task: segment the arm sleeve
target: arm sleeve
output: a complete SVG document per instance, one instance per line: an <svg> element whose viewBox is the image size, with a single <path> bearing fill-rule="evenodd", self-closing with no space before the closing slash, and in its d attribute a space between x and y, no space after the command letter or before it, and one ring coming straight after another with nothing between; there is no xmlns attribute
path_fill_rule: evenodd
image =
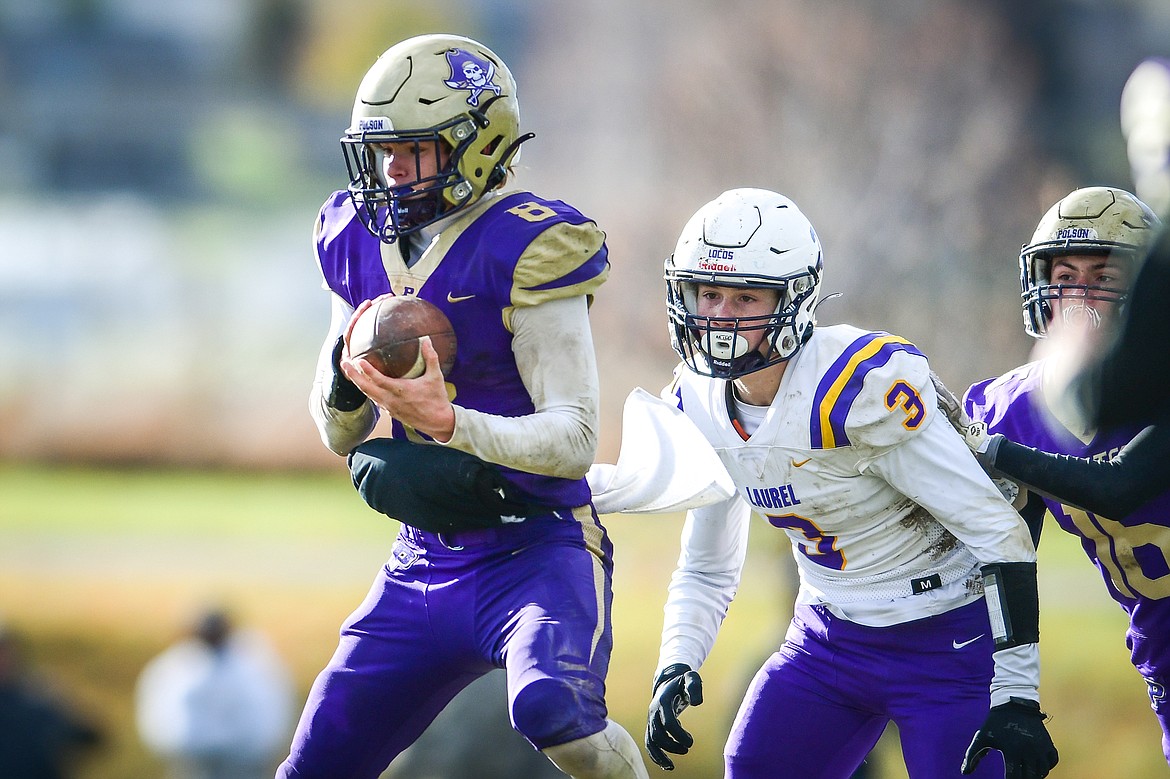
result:
<svg viewBox="0 0 1170 779"><path fill-rule="evenodd" d="M339 296L331 293L331 320L328 334L320 351L309 399L309 410L323 443L333 452L343 456L368 437L374 428L379 415L374 404L368 401L354 411L344 412L330 406L327 400L334 373L332 358L333 347L338 337L342 335L354 310L348 303Z"/></svg>
<svg viewBox="0 0 1170 779"><path fill-rule="evenodd" d="M1033 538L1021 517L1003 497L979 465L953 427L939 414L932 417L921 432L873 462L873 466L886 476L889 482L929 511L944 527L964 543L981 563L1008 562L1033 562L1036 558ZM992 705L1006 703L1012 696L1039 701L1039 646L1033 643L995 651L991 693ZM923 474L932 474L931 478L923 478Z"/></svg>
<svg viewBox="0 0 1170 779"><path fill-rule="evenodd" d="M517 308L512 315L513 350L522 380L534 404L534 414L506 418L455 405L456 429L448 444L485 460L526 472L563 478L579 479L586 474L596 454L599 419L599 381L585 295L549 300L538 305Z"/></svg>
<svg viewBox="0 0 1170 779"><path fill-rule="evenodd" d="M1111 462L1049 453L1016 443L999 436L994 437L995 450L990 460L995 469L1037 492L1102 516L1119 519L1128 515L1165 490L1170 481L1170 425L1161 424L1144 429Z"/></svg>
<svg viewBox="0 0 1170 779"><path fill-rule="evenodd" d="M871 468L893 486L924 508L968 547L980 563L1035 561L1035 549L1028 530L1020 516L1004 498L974 458L961 437L940 413L933 413L917 434L868 461L867 468Z"/></svg>
<svg viewBox="0 0 1170 779"><path fill-rule="evenodd" d="M747 551L751 507L737 495L725 501L688 512L682 534L682 551L668 588L657 673L671 664L684 663L694 669L699 669L713 647L718 631L738 588Z"/></svg>
<svg viewBox="0 0 1170 779"><path fill-rule="evenodd" d="M990 690L991 696L991 705L996 706L1007 702L1013 697L1022 698L1039 702L1038 684L1040 675L1039 646L1035 642L993 652L994 671Z"/></svg>

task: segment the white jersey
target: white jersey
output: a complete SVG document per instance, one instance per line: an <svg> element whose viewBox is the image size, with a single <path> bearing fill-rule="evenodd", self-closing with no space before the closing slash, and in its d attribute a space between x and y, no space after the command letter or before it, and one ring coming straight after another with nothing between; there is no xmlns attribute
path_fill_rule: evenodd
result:
<svg viewBox="0 0 1170 779"><path fill-rule="evenodd" d="M910 343L894 335L838 325L818 329L787 366L776 396L758 428L748 437L732 419L731 382L699 376L681 365L663 397L674 400L714 447L738 489L732 499L688 512L679 564L670 585L659 668L678 661L697 669L708 653L737 586L746 554L748 521L753 512L789 536L801 578L797 603L823 604L839 617L868 626L888 626L945 612L982 597L981 564L1035 560L1035 550L1024 524L982 470L938 406L926 358Z"/></svg>

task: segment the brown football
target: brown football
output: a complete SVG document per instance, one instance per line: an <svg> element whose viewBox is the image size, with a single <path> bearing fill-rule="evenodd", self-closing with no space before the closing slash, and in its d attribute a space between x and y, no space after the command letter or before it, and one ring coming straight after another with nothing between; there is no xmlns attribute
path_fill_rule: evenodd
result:
<svg viewBox="0 0 1170 779"><path fill-rule="evenodd" d="M429 335L438 355L442 372L446 375L453 366L456 354L457 340L450 320L440 309L430 302L414 296L397 296L388 293L375 299L354 323L348 335L347 345L350 356L354 359L365 358L384 374L394 378L414 378L424 373L425 365L420 348L420 338Z"/></svg>

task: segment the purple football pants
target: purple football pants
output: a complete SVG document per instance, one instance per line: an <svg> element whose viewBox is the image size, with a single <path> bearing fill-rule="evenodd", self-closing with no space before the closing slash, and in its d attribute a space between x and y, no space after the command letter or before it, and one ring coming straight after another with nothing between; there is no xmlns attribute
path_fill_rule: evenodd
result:
<svg viewBox="0 0 1170 779"><path fill-rule="evenodd" d="M510 716L514 727L539 749L590 736L605 728L604 682L611 652L611 544L595 517L579 521L558 516L537 517L495 529L439 536L404 527L364 602L344 623L334 656L315 681L294 736L290 754L276 774L282 779L375 779L399 753L412 744L450 700L471 681L495 667L507 668Z"/></svg>
<svg viewBox="0 0 1170 779"><path fill-rule="evenodd" d="M865 627L835 617L822 607L798 606L783 645L755 675L735 720L724 752L728 779L772 779L790 777L805 779L846 779L861 764L891 719L897 726L910 779L961 779L960 769L966 749L989 713L993 645L985 603L981 600L943 614L886 628ZM971 776L1002 779L1005 769L1000 753L988 753Z"/></svg>
<svg viewBox="0 0 1170 779"><path fill-rule="evenodd" d="M1161 742L1164 756L1170 764L1170 702L1167 698L1168 692L1168 685L1166 669L1170 669L1170 643L1163 639L1153 640L1139 632L1131 626L1127 632L1126 643L1131 653L1131 661L1146 682L1151 705L1163 733Z"/></svg>

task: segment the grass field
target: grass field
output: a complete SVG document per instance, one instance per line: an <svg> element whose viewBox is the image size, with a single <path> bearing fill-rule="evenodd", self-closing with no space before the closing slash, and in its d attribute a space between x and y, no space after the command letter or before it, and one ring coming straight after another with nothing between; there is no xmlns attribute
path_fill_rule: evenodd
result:
<svg viewBox="0 0 1170 779"><path fill-rule="evenodd" d="M210 599L228 603L245 622L266 632L291 668L302 695L333 649L339 623L360 600L389 549L396 526L367 509L349 486L345 472L299 474L111 471L0 464L0 615L28 638L35 666L107 728L108 744L81 767L80 779L147 779L161 775L161 768L138 742L132 725L131 690L141 665L178 635L192 610ZM1043 703L1053 716L1049 726L1063 758L1052 776L1083 779L1164 777L1167 771L1143 683L1129 663L1123 637L1126 622L1074 542L1050 525L1041 548ZM677 763L676 779L721 776L721 742L749 676L778 641L790 613L792 594L787 555L780 536L756 525L745 580L704 673L707 702L686 715L699 747ZM640 739L650 677L654 671L665 586L676 557L681 516L610 517L607 522L616 547L614 653L609 681L610 713ZM893 737L880 744L877 759L882 779L905 778Z"/></svg>

